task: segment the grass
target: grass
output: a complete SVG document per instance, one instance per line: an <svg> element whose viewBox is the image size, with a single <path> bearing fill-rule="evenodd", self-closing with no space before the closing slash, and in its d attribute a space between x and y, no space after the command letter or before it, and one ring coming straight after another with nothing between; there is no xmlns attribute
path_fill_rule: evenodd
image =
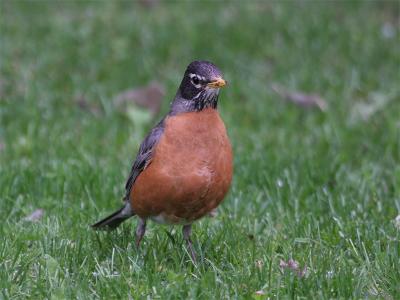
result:
<svg viewBox="0 0 400 300"><path fill-rule="evenodd" d="M286 298L373 298L398 299L400 295L400 232L393 221L400 212L400 73L399 2L256 2L245 4L237 2L191 2L161 3L151 7L129 2L50 2L0 1L0 220L0 299L133 298L165 299L190 298L210 299L231 298L247 299ZM205 219L194 226L194 242L202 261L194 266L184 248L180 228L150 225L140 252L133 245L135 220L110 233L91 231L89 225L119 207L125 181L139 144L147 130L162 116L135 122L113 107L112 98L122 90L157 80L167 88L161 112L166 112L187 64L194 59L209 59L220 67L231 85L221 93L220 110L228 129L235 151L235 173L232 188L215 219ZM324 112L314 109L307 110L286 102L270 88L276 83L287 89L319 94L328 101L328 109ZM280 260L292 259L308 269L305 277L280 267ZM76 97L84 97L89 104L100 106L101 114L93 114L75 105ZM39 222L28 222L23 219L39 208L45 211Z"/></svg>

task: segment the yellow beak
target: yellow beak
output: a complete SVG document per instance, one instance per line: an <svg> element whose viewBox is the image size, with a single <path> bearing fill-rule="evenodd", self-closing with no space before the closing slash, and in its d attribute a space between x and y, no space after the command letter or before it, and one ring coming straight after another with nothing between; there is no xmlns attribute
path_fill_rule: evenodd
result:
<svg viewBox="0 0 400 300"><path fill-rule="evenodd" d="M208 87L215 88L219 88L224 87L227 83L224 79L220 78L217 78L217 79L207 84Z"/></svg>

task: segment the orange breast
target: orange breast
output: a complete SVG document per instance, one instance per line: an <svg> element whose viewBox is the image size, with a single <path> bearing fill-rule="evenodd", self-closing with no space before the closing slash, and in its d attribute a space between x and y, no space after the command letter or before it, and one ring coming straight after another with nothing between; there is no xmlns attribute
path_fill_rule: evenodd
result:
<svg viewBox="0 0 400 300"><path fill-rule="evenodd" d="M168 223L189 223L204 216L219 205L228 191L232 177L232 154L231 145L224 124L216 110L212 109L207 109L200 112L191 112L169 117L165 121L165 127L163 135L157 145L151 163L137 178L130 195L133 211L142 218L157 217Z"/></svg>

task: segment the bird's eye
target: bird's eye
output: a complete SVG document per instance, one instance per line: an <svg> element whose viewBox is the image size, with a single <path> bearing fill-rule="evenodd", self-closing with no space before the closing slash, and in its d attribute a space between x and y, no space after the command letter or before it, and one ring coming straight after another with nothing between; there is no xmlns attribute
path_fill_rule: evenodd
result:
<svg viewBox="0 0 400 300"><path fill-rule="evenodd" d="M194 85L198 85L200 82L199 78L196 76L195 75L192 79L192 81Z"/></svg>

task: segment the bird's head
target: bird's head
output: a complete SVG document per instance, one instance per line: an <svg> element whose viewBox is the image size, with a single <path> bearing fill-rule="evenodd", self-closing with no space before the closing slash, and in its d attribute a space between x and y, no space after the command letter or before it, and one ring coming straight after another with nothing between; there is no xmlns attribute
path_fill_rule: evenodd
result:
<svg viewBox="0 0 400 300"><path fill-rule="evenodd" d="M190 63L185 72L180 86L178 92L179 97L197 110L201 110L208 107L216 108L218 99L219 89L225 86L228 83L223 79L221 71L213 64L207 61L195 61Z"/></svg>

